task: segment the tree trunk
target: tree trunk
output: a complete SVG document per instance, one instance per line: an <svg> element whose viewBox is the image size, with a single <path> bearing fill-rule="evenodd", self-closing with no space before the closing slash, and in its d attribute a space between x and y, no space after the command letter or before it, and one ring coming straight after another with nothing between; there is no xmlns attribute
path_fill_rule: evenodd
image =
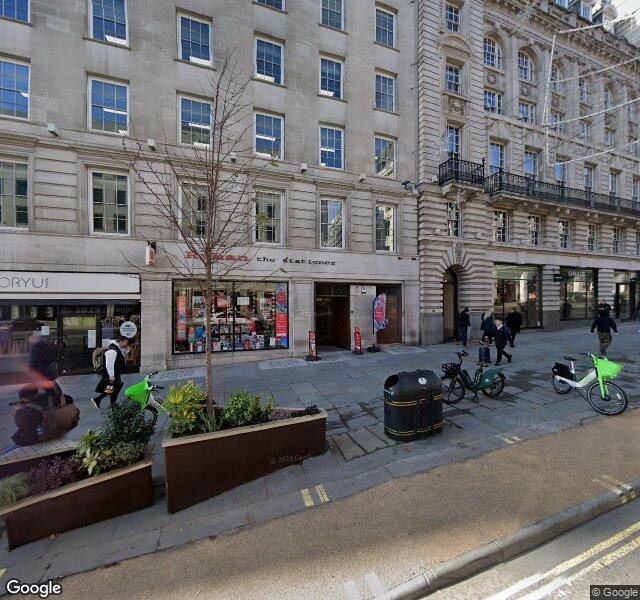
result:
<svg viewBox="0 0 640 600"><path fill-rule="evenodd" d="M211 414L215 403L213 388L212 361L212 341L211 336L212 302L213 302L211 281L209 276L205 284L206 290L204 294L205 310L205 361L206 367L205 380L207 403L208 412Z"/></svg>

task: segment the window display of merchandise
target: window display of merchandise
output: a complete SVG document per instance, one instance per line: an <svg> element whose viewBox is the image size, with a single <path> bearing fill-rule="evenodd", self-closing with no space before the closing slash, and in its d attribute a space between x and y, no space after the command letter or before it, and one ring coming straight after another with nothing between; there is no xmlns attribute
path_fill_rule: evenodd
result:
<svg viewBox="0 0 640 600"><path fill-rule="evenodd" d="M595 315L595 308L597 301L597 270L593 269L583 269L567 267L560 267L560 274L563 280L561 284L560 297L561 302L560 309L561 320L587 319L593 319Z"/></svg>
<svg viewBox="0 0 640 600"><path fill-rule="evenodd" d="M540 286L541 280L539 267L532 265L495 264L494 269L494 315L499 316L507 316L512 308L516 308L523 318L523 328L541 327L540 307Z"/></svg>
<svg viewBox="0 0 640 600"><path fill-rule="evenodd" d="M205 353L207 339L211 344L212 351L220 352L282 349L288 348L288 287L286 283L225 282L215 289L212 304L212 316L209 329L205 324L205 304L203 295L196 285L184 282L176 282L174 286L174 353Z"/></svg>

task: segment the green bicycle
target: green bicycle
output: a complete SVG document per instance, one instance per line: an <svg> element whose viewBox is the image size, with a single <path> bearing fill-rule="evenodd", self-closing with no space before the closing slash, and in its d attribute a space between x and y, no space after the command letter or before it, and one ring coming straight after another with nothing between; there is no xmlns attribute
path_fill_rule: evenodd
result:
<svg viewBox="0 0 640 600"><path fill-rule="evenodd" d="M610 380L618 376L622 369L622 365L610 361L605 357L600 358L590 353L580 353L581 355L590 357L594 368L587 373L582 379L576 381L576 372L574 364L578 359L568 356L564 356L564 360L570 362L571 367L557 361L552 369L552 385L558 394L567 394L573 389L577 390L580 395L587 400L594 410L604 415L617 415L625 411L628 405L628 399L625 391ZM583 391L586 387L586 397Z"/></svg>

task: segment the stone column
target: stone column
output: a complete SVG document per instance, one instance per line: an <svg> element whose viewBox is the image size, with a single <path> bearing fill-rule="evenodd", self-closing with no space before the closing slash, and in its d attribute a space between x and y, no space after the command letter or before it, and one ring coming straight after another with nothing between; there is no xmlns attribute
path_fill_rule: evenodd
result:
<svg viewBox="0 0 640 600"><path fill-rule="evenodd" d="M141 371L154 371L167 369L167 360L171 353L171 346L173 326L172 315L171 281L146 279L142 276L141 288Z"/></svg>
<svg viewBox="0 0 640 600"><path fill-rule="evenodd" d="M543 324L544 328L548 330L556 330L560 328L560 300L561 283L553 280L554 273L559 273L559 268L554 265L544 265L542 271L542 302Z"/></svg>
<svg viewBox="0 0 640 600"><path fill-rule="evenodd" d="M602 268L598 270L598 288L596 292L596 300L603 300L613 306L615 293L614 270L610 268Z"/></svg>
<svg viewBox="0 0 640 600"><path fill-rule="evenodd" d="M290 350L295 357L305 357L308 353L308 332L314 329L315 316L314 311L314 284L313 280L302 279L290 282L289 287L289 312L290 316L289 329Z"/></svg>

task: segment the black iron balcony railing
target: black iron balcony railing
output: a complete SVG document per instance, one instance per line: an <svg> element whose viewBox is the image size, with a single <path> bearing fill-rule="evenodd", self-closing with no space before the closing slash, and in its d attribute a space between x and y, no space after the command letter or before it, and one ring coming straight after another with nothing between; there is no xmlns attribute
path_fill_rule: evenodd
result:
<svg viewBox="0 0 640 600"><path fill-rule="evenodd" d="M484 168L484 161L480 164L460 159L454 156L450 156L450 158L439 166L439 185L443 185L449 182L461 182L482 187L484 184L485 175Z"/></svg>
<svg viewBox="0 0 640 600"><path fill-rule="evenodd" d="M640 214L640 202L619 197L613 194L601 194L586 190L569 188L562 184L556 184L539 181L532 178L507 172L501 170L490 175L485 178L485 192L491 195L495 195L501 192L505 192L543 201L594 209L604 211L635 215Z"/></svg>

